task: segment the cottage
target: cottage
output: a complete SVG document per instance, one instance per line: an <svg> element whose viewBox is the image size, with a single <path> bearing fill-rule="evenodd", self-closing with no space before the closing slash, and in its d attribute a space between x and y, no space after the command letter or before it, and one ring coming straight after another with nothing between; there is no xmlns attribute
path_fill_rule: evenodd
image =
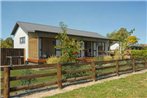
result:
<svg viewBox="0 0 147 98"><path fill-rule="evenodd" d="M38 60L44 57L48 57L52 55L60 56L61 54L61 50L59 49L55 49L54 46L58 44L59 44L59 39L58 41L55 37L60 31L61 33L61 29L62 28L53 26L38 24L34 23L22 22L17 22L15 25L11 34L12 35L14 36L14 48L24 48L25 50L25 59L32 58L38 59ZM68 28L67 30L69 37L72 37L78 40L82 40L84 42L82 46L85 49L80 51L79 57L90 57L102 55L108 51L109 49L110 44L110 39L107 38L97 33L85 31L80 30L70 29Z"/></svg>

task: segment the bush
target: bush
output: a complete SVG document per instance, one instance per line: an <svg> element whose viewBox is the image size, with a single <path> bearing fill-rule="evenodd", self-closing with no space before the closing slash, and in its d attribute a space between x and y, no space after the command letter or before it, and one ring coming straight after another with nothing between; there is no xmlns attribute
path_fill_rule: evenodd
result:
<svg viewBox="0 0 147 98"><path fill-rule="evenodd" d="M113 60L113 57L111 56L97 56L99 57L95 57L95 61L106 61Z"/></svg>
<svg viewBox="0 0 147 98"><path fill-rule="evenodd" d="M111 56L104 56L104 61L109 61L113 59Z"/></svg>
<svg viewBox="0 0 147 98"><path fill-rule="evenodd" d="M50 57L46 60L47 64L56 64L61 62L59 57L53 56Z"/></svg>
<svg viewBox="0 0 147 98"><path fill-rule="evenodd" d="M147 58L147 50L131 50L131 53L132 57L137 58Z"/></svg>
<svg viewBox="0 0 147 98"><path fill-rule="evenodd" d="M75 78L89 75L92 73L90 72L84 72L72 73L74 71L85 69L89 69L92 67L89 65L84 65L80 66L76 65L70 65L66 66L63 66L62 69L63 71L67 71L72 72L70 73L63 74L64 79Z"/></svg>

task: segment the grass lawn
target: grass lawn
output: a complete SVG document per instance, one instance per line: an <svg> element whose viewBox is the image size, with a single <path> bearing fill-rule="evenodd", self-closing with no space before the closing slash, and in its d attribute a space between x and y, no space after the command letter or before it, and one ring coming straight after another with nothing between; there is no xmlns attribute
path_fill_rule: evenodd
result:
<svg viewBox="0 0 147 98"><path fill-rule="evenodd" d="M117 80L113 80L102 83L87 87L82 88L65 93L56 95L55 96L47 97L45 98L147 98L147 71L146 73L140 74L129 76L125 78L122 78Z"/></svg>

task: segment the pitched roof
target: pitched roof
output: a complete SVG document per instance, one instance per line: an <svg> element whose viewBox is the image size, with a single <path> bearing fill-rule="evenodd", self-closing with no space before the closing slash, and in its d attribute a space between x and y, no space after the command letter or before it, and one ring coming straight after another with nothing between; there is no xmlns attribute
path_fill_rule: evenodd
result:
<svg viewBox="0 0 147 98"><path fill-rule="evenodd" d="M11 34L12 35L14 35L19 25L25 32L32 32L39 31L48 32L57 33L61 32L61 28L59 27L47 25L38 24L34 23L22 22L17 22ZM80 36L87 37L100 38L105 39L109 39L97 33L93 32L79 30L71 29L67 28L67 34L70 35Z"/></svg>

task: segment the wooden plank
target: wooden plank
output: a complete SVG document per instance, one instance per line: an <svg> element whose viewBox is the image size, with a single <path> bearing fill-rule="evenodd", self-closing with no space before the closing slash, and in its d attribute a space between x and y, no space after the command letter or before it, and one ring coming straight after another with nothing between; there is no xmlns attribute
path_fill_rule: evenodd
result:
<svg viewBox="0 0 147 98"><path fill-rule="evenodd" d="M112 66L104 66L96 67L96 70L100 70L104 69L115 68L115 65L110 65Z"/></svg>
<svg viewBox="0 0 147 98"><path fill-rule="evenodd" d="M58 64L57 67L57 78L58 82L57 80L58 86L58 88L61 89L62 87L62 68L61 64Z"/></svg>
<svg viewBox="0 0 147 98"><path fill-rule="evenodd" d="M127 61L132 59L124 59L122 60L116 60L104 61L95 61L95 64L103 63L104 64L111 63L115 63L117 61Z"/></svg>
<svg viewBox="0 0 147 98"><path fill-rule="evenodd" d="M114 74L117 72L115 71L111 72L110 72L99 74L99 76L104 76Z"/></svg>
<svg viewBox="0 0 147 98"><path fill-rule="evenodd" d="M145 65L146 70L147 68L147 59L145 58L144 57Z"/></svg>
<svg viewBox="0 0 147 98"><path fill-rule="evenodd" d="M120 62L116 61L116 75L119 76L119 63Z"/></svg>
<svg viewBox="0 0 147 98"><path fill-rule="evenodd" d="M127 69L119 70L119 72L131 71L132 71L132 68Z"/></svg>
<svg viewBox="0 0 147 98"><path fill-rule="evenodd" d="M0 79L1 79L1 83L5 82L3 81L4 79L2 76Z"/></svg>
<svg viewBox="0 0 147 98"><path fill-rule="evenodd" d="M138 64L145 64L145 62L135 62L136 66Z"/></svg>
<svg viewBox="0 0 147 98"><path fill-rule="evenodd" d="M1 96L2 98L3 94L4 89L1 89Z"/></svg>
<svg viewBox="0 0 147 98"><path fill-rule="evenodd" d="M47 86L49 86L57 84L57 81L54 81L52 82L41 83L39 84L27 85L23 86L13 87L10 88L10 92L12 92L22 90L35 89Z"/></svg>
<svg viewBox="0 0 147 98"><path fill-rule="evenodd" d="M46 63L46 59L42 59L32 58L28 58L27 61L33 63L37 63L41 64Z"/></svg>
<svg viewBox="0 0 147 98"><path fill-rule="evenodd" d="M133 57L132 62L132 67L134 73L136 70L135 59Z"/></svg>
<svg viewBox="0 0 147 98"><path fill-rule="evenodd" d="M4 88L3 93L4 98L9 98L10 96L10 79L9 81L10 75L10 68L9 67L5 67L4 70L4 77L3 82L4 86L3 84Z"/></svg>
<svg viewBox="0 0 147 98"><path fill-rule="evenodd" d="M81 77L74 78L63 80L63 82L73 82L81 80L91 79L93 77L91 76L85 76Z"/></svg>
<svg viewBox="0 0 147 98"><path fill-rule="evenodd" d="M88 66L86 65L91 64L91 62L80 62L76 63L65 63L60 65L65 66L86 66L84 65Z"/></svg>
<svg viewBox="0 0 147 98"><path fill-rule="evenodd" d="M93 70L91 69L81 69L81 70L69 71L68 70L61 72L64 74L71 74L83 72L88 72Z"/></svg>
<svg viewBox="0 0 147 98"><path fill-rule="evenodd" d="M57 75L57 72L53 72L51 73L39 74L35 74L22 76L16 76L10 77L10 81L18 80L29 79L36 78L49 76L53 76Z"/></svg>
<svg viewBox="0 0 147 98"><path fill-rule="evenodd" d="M17 70L26 69L39 68L56 68L57 65L55 64L42 64L38 65L25 65L21 66L23 65L19 66L17 65L16 67L15 65L11 67L11 70Z"/></svg>

